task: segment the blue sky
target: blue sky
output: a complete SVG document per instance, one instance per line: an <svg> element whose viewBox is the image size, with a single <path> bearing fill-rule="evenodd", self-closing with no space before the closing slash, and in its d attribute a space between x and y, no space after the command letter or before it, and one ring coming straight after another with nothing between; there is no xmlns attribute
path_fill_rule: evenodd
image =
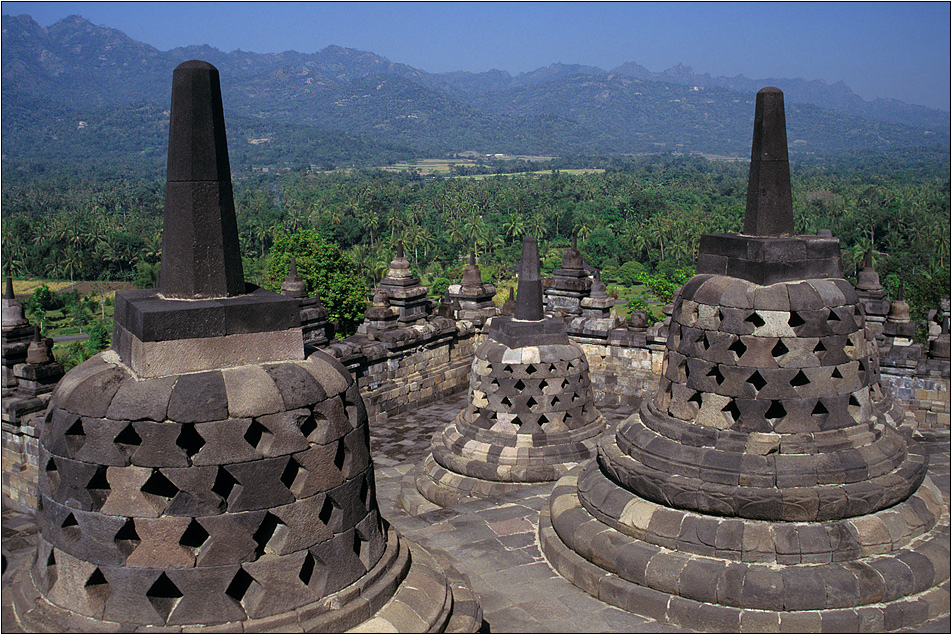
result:
<svg viewBox="0 0 952 635"><path fill-rule="evenodd" d="M163 50L191 44L207 44L225 51L242 50L264 53L294 50L310 54L332 44L369 51L430 72L464 70L477 72L497 68L515 74L557 62L593 65L607 70L632 60L657 73L680 63L714 75L821 79L831 83L842 80L864 99L883 97L950 110L950 2L743 3L609 3L587 2L538 3L453 2L445 3L143 2L2 2L4 15L30 14L44 28L74 13L96 24L121 30L131 37Z"/></svg>

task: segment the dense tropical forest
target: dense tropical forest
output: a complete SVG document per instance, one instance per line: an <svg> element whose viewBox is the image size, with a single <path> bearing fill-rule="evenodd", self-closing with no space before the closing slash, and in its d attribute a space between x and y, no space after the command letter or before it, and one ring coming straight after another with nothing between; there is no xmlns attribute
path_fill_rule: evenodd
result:
<svg viewBox="0 0 952 635"><path fill-rule="evenodd" d="M602 278L621 287L682 280L692 272L700 234L741 230L746 197L747 162L711 161L695 156L660 156L564 159L549 163L544 171L519 173L539 166L520 161L487 163L452 173L476 172L479 176L422 175L418 170L387 171L376 169L323 172L305 169L235 178L234 189L246 278L269 288L279 289L289 252L309 258L311 287L350 330L361 319L363 299L386 272L398 241L403 241L411 265L437 295L460 277L469 250L476 251L485 279L499 283L512 278L522 235L539 236L545 273L555 269L574 233L586 262L602 270ZM879 273L892 298L903 292L919 319L949 293L950 199L948 155L902 151L897 157L885 154L848 156L834 163L802 162L792 166L795 221L799 234L828 228L841 240L844 274L852 279L870 247ZM4 275L47 279L129 281L143 287L154 286L160 261L164 184L161 180L98 179L51 175L9 185L2 192ZM317 268L330 266L353 279L335 290L326 278L318 285ZM571 168L584 162L599 169L582 172Z"/></svg>

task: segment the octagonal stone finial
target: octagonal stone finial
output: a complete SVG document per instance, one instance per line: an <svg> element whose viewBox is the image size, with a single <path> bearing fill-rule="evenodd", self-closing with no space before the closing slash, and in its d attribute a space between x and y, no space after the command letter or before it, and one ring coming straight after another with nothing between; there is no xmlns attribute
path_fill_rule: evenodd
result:
<svg viewBox="0 0 952 635"><path fill-rule="evenodd" d="M173 73L163 239L162 269L158 289L167 298L216 298L243 294L245 290L233 197L218 69L206 62L194 60L181 63Z"/></svg>
<svg viewBox="0 0 952 635"><path fill-rule="evenodd" d="M538 243L536 237L525 237L523 240L518 289L514 316L516 320L535 321L543 319L542 284L538 251Z"/></svg>
<svg viewBox="0 0 952 635"><path fill-rule="evenodd" d="M756 95L755 117L748 186L744 234L766 236L793 235L794 229L783 94L779 88L767 87L760 90Z"/></svg>

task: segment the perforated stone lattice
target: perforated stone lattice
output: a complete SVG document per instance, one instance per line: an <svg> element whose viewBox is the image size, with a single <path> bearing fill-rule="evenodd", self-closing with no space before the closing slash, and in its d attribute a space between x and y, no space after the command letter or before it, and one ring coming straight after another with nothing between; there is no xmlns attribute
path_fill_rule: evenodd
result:
<svg viewBox="0 0 952 635"><path fill-rule="evenodd" d="M319 352L307 360L210 372L201 391L187 376L140 381L100 355L73 371L57 390L40 439L41 549L32 573L40 591L52 604L91 618L130 624L191 624L260 618L284 613L350 585L377 564L386 546L376 506L366 415L356 387L346 369ZM74 396L94 387L106 393L108 399L93 401L95 413Z"/></svg>

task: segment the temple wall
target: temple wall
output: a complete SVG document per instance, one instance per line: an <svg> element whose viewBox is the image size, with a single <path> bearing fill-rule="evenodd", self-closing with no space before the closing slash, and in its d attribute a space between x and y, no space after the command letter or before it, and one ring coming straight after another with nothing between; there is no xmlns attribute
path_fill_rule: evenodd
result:
<svg viewBox="0 0 952 635"><path fill-rule="evenodd" d="M8 421L5 417L0 430L0 457L2 457L2 494L4 505L23 512L32 512L37 506L38 452L38 431L46 409L21 416L17 422Z"/></svg>
<svg viewBox="0 0 952 635"><path fill-rule="evenodd" d="M342 341L331 343L325 350L339 359L355 376L371 422L378 421L390 414L395 414L433 402L468 387L470 368L477 344L484 338L470 322L437 318L423 326L412 326L393 329L372 336L356 335Z"/></svg>
<svg viewBox="0 0 952 635"><path fill-rule="evenodd" d="M890 390L895 398L902 402L905 407L914 414L919 428L936 428L949 429L952 418L950 414L950 379L948 371L948 363L946 363L946 376L925 375L909 373L898 373L889 368L881 367L881 381L885 389Z"/></svg>

